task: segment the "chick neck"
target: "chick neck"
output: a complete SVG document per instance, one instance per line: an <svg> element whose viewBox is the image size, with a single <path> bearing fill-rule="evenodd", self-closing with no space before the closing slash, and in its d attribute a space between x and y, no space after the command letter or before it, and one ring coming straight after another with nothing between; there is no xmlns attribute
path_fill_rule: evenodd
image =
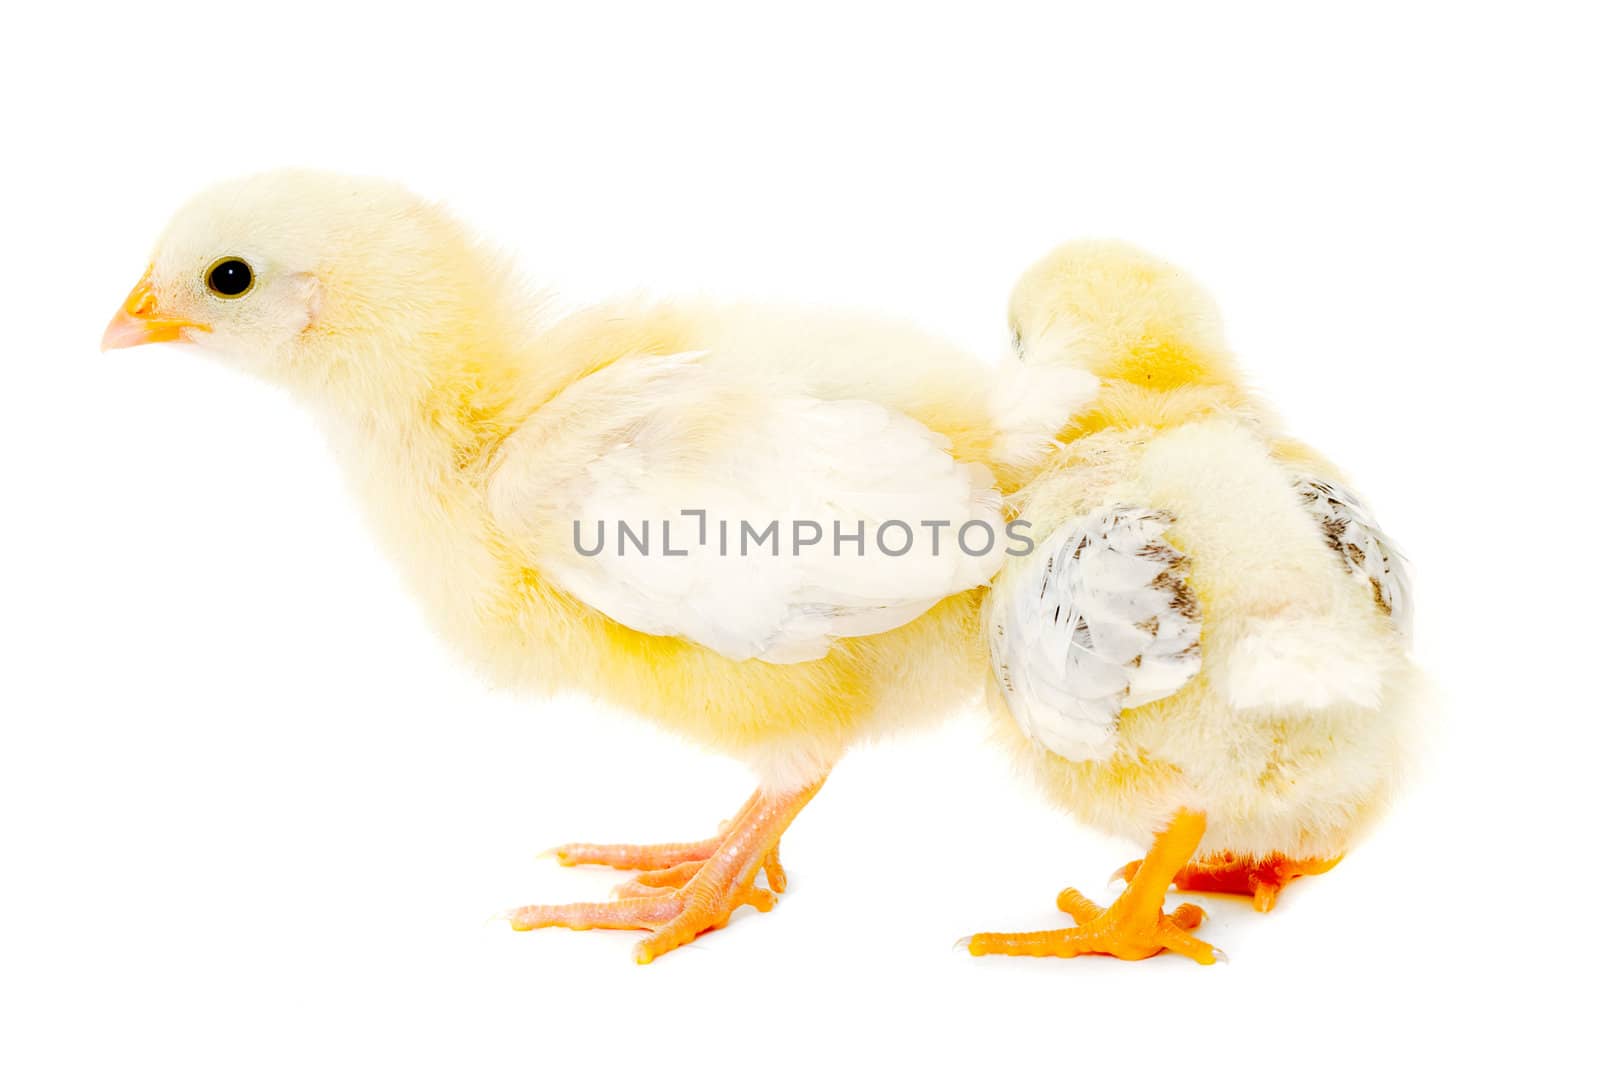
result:
<svg viewBox="0 0 1600 1067"><path fill-rule="evenodd" d="M539 340L545 330L543 300L526 296L495 262L471 249L462 249L449 270L439 272L401 298L367 304L352 298L317 326L318 358L303 360L292 388L310 401L334 434L361 448L370 463L385 456L405 467L394 475L440 488L449 481L479 481L496 446L535 409L589 370L578 353L546 350ZM397 306L409 309L402 317L389 310Z"/></svg>
<svg viewBox="0 0 1600 1067"><path fill-rule="evenodd" d="M512 562L488 513L487 486L501 442L534 411L587 370L581 361L544 343L537 318L482 307L482 300L451 308L435 304L443 327L405 336L391 330L363 341L367 351L350 351L342 369L319 375L311 401L373 532L422 601L429 618L449 637L470 649Z"/></svg>

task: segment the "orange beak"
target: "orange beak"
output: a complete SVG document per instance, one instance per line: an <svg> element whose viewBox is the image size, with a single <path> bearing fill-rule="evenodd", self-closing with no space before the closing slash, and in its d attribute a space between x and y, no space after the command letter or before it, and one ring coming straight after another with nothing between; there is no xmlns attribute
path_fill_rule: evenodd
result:
<svg viewBox="0 0 1600 1067"><path fill-rule="evenodd" d="M186 329L209 331L209 326L186 319L161 316L151 284L149 269L129 294L122 307L111 320L102 338L101 351L123 348L149 343L183 340L182 331Z"/></svg>

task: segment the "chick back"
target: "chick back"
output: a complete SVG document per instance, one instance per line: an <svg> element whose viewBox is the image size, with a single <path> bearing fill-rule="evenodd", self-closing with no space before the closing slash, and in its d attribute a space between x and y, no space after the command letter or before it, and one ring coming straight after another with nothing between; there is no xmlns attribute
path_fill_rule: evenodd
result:
<svg viewBox="0 0 1600 1067"><path fill-rule="evenodd" d="M1008 729L1020 756L1050 793L1082 818L1110 832L1147 838L1184 805L1206 811L1211 822L1203 848L1248 854L1337 855L1382 806L1395 779L1408 741L1414 678L1399 631L1365 582L1332 547L1297 488L1300 477L1326 475L1328 467L1310 453L1281 449L1249 416L1219 412L1171 427L1126 426L1080 437L1020 496L1022 511L1038 538L1096 508L1121 505L1157 509L1173 519L1164 536L1188 560L1187 582L1201 609L1201 671L1170 697L1122 711L1114 751L1098 760L1064 760Z"/></svg>

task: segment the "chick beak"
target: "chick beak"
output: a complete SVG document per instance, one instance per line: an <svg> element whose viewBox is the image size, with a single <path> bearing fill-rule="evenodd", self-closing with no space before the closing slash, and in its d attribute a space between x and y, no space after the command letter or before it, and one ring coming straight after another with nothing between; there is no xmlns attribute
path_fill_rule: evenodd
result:
<svg viewBox="0 0 1600 1067"><path fill-rule="evenodd" d="M183 329L210 331L208 326L189 320L160 315L151 281L151 275L148 269L108 325L102 339L101 350L105 351L150 343L182 340Z"/></svg>

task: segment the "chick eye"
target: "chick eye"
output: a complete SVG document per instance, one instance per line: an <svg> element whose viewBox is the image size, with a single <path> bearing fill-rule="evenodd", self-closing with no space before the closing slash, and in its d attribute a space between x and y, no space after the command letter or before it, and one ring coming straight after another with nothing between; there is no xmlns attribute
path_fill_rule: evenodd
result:
<svg viewBox="0 0 1600 1067"><path fill-rule="evenodd" d="M212 293L225 298L236 298L244 295L253 286L254 278L251 268L245 261L236 257L226 257L213 264L208 270L206 276L206 285Z"/></svg>
<svg viewBox="0 0 1600 1067"><path fill-rule="evenodd" d="M1011 329L1011 342L1014 352L1021 359L1024 355L1022 339L1020 329L1017 325L1013 325Z"/></svg>

